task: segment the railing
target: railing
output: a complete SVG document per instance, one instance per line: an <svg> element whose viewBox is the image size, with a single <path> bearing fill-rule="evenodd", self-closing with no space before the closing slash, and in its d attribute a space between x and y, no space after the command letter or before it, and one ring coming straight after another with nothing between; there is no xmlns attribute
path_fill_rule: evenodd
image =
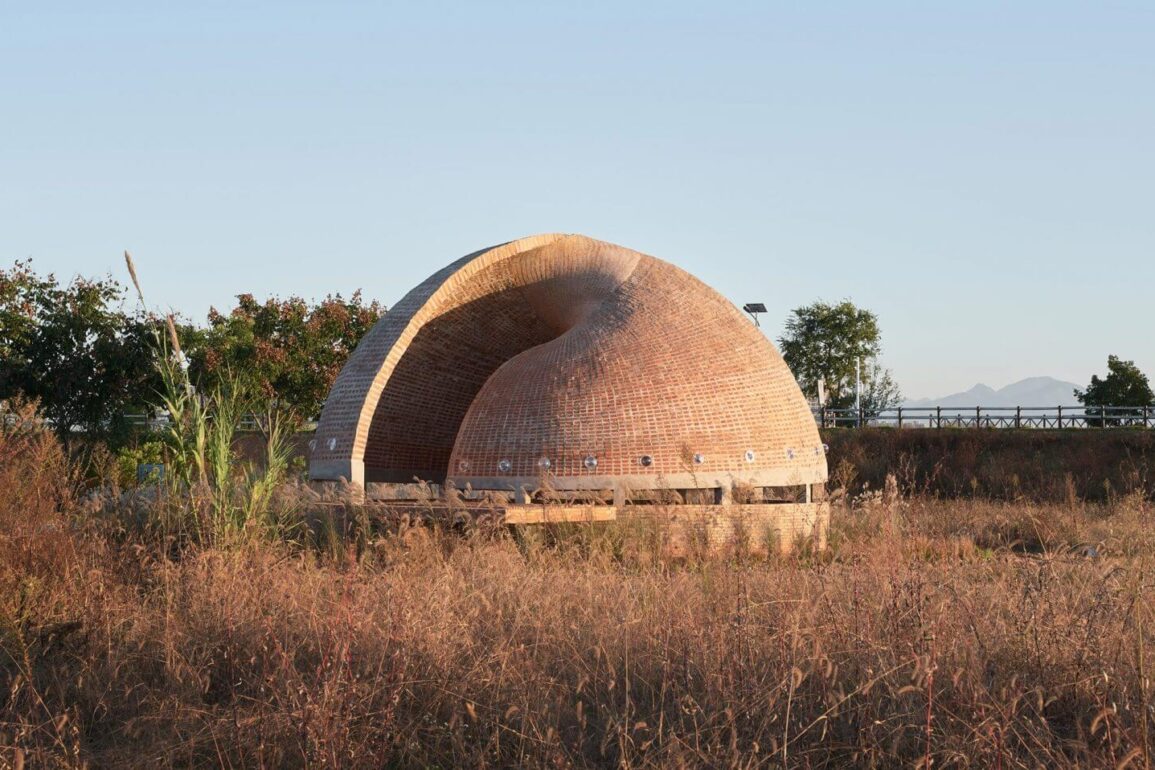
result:
<svg viewBox="0 0 1155 770"><path fill-rule="evenodd" d="M838 409L822 407L813 409L815 419L821 428L884 426L903 428L990 428L1071 429L1155 428L1155 406L1120 407L1114 406L1080 406L1038 407L898 407L875 412L852 408Z"/></svg>
<svg viewBox="0 0 1155 770"><path fill-rule="evenodd" d="M124 417L130 426L150 430L162 430L171 424L168 414L162 412L156 415L142 414L125 414ZM261 422L258 415L246 414L241 417L238 427L240 431L252 432L261 430ZM299 426L300 431L309 431L316 429L316 421L306 421Z"/></svg>
<svg viewBox="0 0 1155 770"><path fill-rule="evenodd" d="M1048 407L899 407L875 411L812 407L814 418L820 428L889 427L905 428L1070 429L1155 429L1155 406L1119 407L1079 406ZM157 415L129 414L124 415L130 425L150 430L161 430L170 424L169 415L162 413ZM243 431L259 431L261 426L257 415L244 415L238 427ZM302 431L316 430L316 421L309 421L298 427ZM15 415L0 414L8 424L15 420Z"/></svg>

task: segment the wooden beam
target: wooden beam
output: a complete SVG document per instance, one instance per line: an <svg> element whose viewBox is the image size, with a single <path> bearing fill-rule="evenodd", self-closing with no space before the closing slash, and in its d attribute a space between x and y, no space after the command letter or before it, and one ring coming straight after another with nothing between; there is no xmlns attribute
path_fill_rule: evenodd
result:
<svg viewBox="0 0 1155 770"><path fill-rule="evenodd" d="M553 505L504 505L504 523L509 524L526 524L613 521L617 519L618 511L617 506L601 505L577 506Z"/></svg>

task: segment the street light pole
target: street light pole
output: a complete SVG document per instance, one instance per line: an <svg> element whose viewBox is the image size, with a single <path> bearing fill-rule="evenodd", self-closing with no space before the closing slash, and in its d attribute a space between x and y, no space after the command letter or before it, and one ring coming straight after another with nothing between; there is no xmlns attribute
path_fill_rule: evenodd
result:
<svg viewBox="0 0 1155 770"><path fill-rule="evenodd" d="M764 303L748 303L743 306L743 310L753 318L756 327L760 326L758 317L760 313L768 312Z"/></svg>

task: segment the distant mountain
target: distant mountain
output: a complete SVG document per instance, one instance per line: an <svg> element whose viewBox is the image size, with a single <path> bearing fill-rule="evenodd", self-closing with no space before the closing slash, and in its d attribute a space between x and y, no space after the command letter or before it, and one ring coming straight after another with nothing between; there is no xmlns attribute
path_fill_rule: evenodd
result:
<svg viewBox="0 0 1155 770"><path fill-rule="evenodd" d="M903 403L903 407L977 407L1030 407L1075 405L1074 389L1081 386L1049 377L1031 377L996 390L984 384L978 384L966 391L937 398L910 400Z"/></svg>

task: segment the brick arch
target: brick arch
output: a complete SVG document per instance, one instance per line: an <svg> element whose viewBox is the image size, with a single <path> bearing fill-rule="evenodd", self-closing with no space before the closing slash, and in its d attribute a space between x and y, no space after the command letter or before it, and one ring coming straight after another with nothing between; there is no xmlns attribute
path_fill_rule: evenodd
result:
<svg viewBox="0 0 1155 770"><path fill-rule="evenodd" d="M518 332L517 323L501 325L504 316L484 313L485 304L506 306L513 321L522 320L535 326L523 335L526 346L554 337L542 329L541 323L564 323L556 318L539 319L518 311L526 304L497 300L517 298L512 291L517 278L510 269L493 270L520 256L521 284L531 284L552 277L559 290L585 270L591 279L609 272L598 264L600 255L609 250L609 245L577 236L544 233L473 252L438 271L405 295L366 335L340 373L326 401L314 440L310 460L310 478L317 480L347 480L362 485L367 480L434 478L445 475L449 455L440 469L429 467L433 453L412 448L408 455L419 464L405 470L372 467L367 477L365 459L371 431L385 431L398 422L417 419L423 427L418 413L400 411L402 405L422 405L413 391L421 363L436 355L439 343L453 348L466 345L487 330L493 339L505 340L501 333ZM452 376L480 378L522 348L505 352L499 347L488 356L466 355L456 359ZM570 269L555 275L542 269L540 261L529 259L537 250L550 245L572 255ZM435 427L439 438L451 425L451 413ZM389 456L405 456L405 447L395 447ZM377 412L383 398L392 411ZM399 367L404 378L393 379ZM459 406L458 400L449 400L450 407Z"/></svg>
<svg viewBox="0 0 1155 770"><path fill-rule="evenodd" d="M732 304L685 272L652 257L581 236L545 235L522 239L468 255L430 277L411 292L370 331L339 376L322 413L309 470L312 479L346 478L354 482L432 480L500 489L541 476L544 457L558 488L604 487L608 476L640 488L673 481L679 486L715 486L737 480L769 485L802 484L825 480L826 468L817 431L796 382L771 344ZM583 464L588 456L598 457L596 469ZM648 467L638 465L643 454L653 460Z"/></svg>

